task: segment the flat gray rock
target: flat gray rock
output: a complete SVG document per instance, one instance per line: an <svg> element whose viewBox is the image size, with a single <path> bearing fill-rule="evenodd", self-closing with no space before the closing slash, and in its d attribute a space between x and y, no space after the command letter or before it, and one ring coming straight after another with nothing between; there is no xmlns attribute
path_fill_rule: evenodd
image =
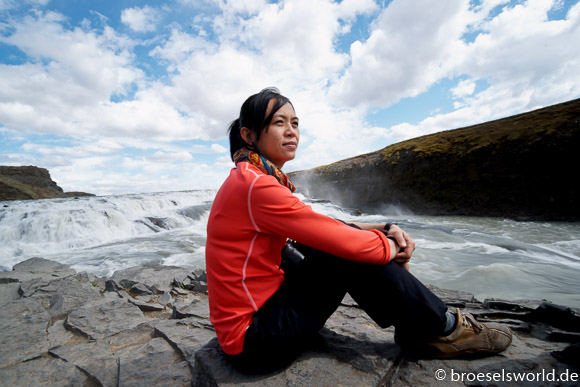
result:
<svg viewBox="0 0 580 387"><path fill-rule="evenodd" d="M165 306L155 302L146 302L128 295L123 295L123 299L124 299L131 304L137 306L140 310L144 312L151 311L161 311L165 310Z"/></svg>
<svg viewBox="0 0 580 387"><path fill-rule="evenodd" d="M212 325L206 320L193 317L178 320L174 319L157 321L152 323L158 336L165 338L170 344L180 352L183 357L193 365L195 352L201 348L216 336Z"/></svg>
<svg viewBox="0 0 580 387"><path fill-rule="evenodd" d="M19 299L8 303L0 307L0 370L17 364L28 359L42 356L49 349L48 335L47 330L51 322L51 318L39 300L29 299Z"/></svg>
<svg viewBox="0 0 580 387"><path fill-rule="evenodd" d="M153 338L142 346L134 350L128 351L122 351L119 355L119 386L143 386L147 385L152 386L156 385L171 386L190 386L192 377L188 362L183 359L163 338Z"/></svg>
<svg viewBox="0 0 580 387"><path fill-rule="evenodd" d="M70 330L92 340L113 335L122 331L132 328L145 321L145 317L139 308L122 299L116 299L108 302L86 307L79 308L71 312L68 316L65 322L65 327Z"/></svg>
<svg viewBox="0 0 580 387"><path fill-rule="evenodd" d="M95 385L88 375L74 365L63 360L46 355L40 358L25 362L19 363L9 368L0 369L0 386L4 387L21 386L45 386L49 387L56 386L90 386Z"/></svg>
<svg viewBox="0 0 580 387"><path fill-rule="evenodd" d="M41 301L53 319L64 319L70 312L91 302L100 300L102 297L98 288L86 283L81 282L71 276L68 277L55 279L47 283L39 283L34 280L30 282L22 284L22 288L28 289L27 293L24 297L29 297L41 300ZM29 285L34 282L34 286Z"/></svg>
<svg viewBox="0 0 580 387"><path fill-rule="evenodd" d="M108 344L103 340L75 345L61 346L49 350L49 354L65 361L75 366L104 386L113 386L117 385L118 379L118 358L111 350Z"/></svg>
<svg viewBox="0 0 580 387"><path fill-rule="evenodd" d="M20 283L15 282L13 283L6 283L0 285L0 306L17 299L21 298L20 291Z"/></svg>
<svg viewBox="0 0 580 387"><path fill-rule="evenodd" d="M189 302L184 303L182 302L178 303L176 302L173 308L172 318L176 319L180 319L188 317L200 317L209 320L209 304L207 300L199 298L195 298Z"/></svg>
<svg viewBox="0 0 580 387"><path fill-rule="evenodd" d="M76 271L68 266L63 264L37 257L38 258L32 258L17 264L13 267L13 271L4 272L0 272L0 284L12 282L23 282L32 280L38 278L49 281L56 278L64 278L76 274Z"/></svg>
<svg viewBox="0 0 580 387"><path fill-rule="evenodd" d="M266 375L248 375L240 373L231 368L224 356L216 340L212 340L209 344L196 353L197 374L195 375L197 385L208 385L231 386L239 385L260 387L273 386L308 386L312 385L331 386L378 386L394 363L386 357L389 352L381 357L376 354L379 360L370 367L371 363L366 364L362 367L359 356L366 357L352 347L343 350L340 354L335 351L346 343L354 347L355 343L347 339L325 332L326 346L318 350L305 352L295 361L285 369ZM393 342L390 347L395 347ZM349 360L353 360L352 364Z"/></svg>
<svg viewBox="0 0 580 387"><path fill-rule="evenodd" d="M72 269L67 265L56 262L39 257L35 257L24 261L17 264L13 266L13 272L24 272L42 274L48 274L54 276L61 276L60 273L69 273L72 275L76 274L76 270Z"/></svg>
<svg viewBox="0 0 580 387"><path fill-rule="evenodd" d="M153 265L147 265L142 267L136 267L115 271L110 278L118 283L122 280L129 280L137 283L146 284L149 288L166 290L171 287L174 279L176 279L183 282L191 272L183 268L173 266Z"/></svg>

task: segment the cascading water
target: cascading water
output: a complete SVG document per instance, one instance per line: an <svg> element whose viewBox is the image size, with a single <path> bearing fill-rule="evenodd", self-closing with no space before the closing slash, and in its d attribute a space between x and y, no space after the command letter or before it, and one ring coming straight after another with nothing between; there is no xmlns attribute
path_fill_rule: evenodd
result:
<svg viewBox="0 0 580 387"><path fill-rule="evenodd" d="M18 262L33 256L51 257L61 262L68 256L75 253L86 260L99 254L99 250L107 250L113 260L122 255L124 249L129 256L132 251L143 251L143 260L151 261L151 255L139 248L135 249L128 246L133 241L134 247L152 245L151 240L170 240L181 232L204 239L206 218L216 191L206 190L149 194L100 197L84 197L76 199L63 199L9 202L1 202L0 215L0 265L6 269ZM112 274L93 267L99 274ZM136 256L136 264L145 263ZM77 262L72 258L73 264L83 265L82 261ZM167 254L160 253L159 257L167 259Z"/></svg>

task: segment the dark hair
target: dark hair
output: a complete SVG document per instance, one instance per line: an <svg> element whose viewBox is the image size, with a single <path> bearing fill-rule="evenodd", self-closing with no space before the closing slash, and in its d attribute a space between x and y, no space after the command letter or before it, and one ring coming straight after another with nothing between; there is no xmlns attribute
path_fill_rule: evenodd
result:
<svg viewBox="0 0 580 387"><path fill-rule="evenodd" d="M259 140L262 131L269 126L273 116L279 109L287 103L291 103L287 97L281 95L277 88L272 87L264 89L260 92L249 97L241 106L239 118L233 121L228 128L230 144L230 151L232 159L235 152L244 147L252 148L251 144L247 144L241 136L241 128L246 127L252 132L256 134L256 141ZM273 99L275 100L272 110L266 118L266 113L269 102Z"/></svg>

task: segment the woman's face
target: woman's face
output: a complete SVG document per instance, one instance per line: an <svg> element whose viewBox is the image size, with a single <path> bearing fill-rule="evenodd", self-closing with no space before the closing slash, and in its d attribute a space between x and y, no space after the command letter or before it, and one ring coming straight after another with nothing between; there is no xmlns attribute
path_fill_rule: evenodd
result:
<svg viewBox="0 0 580 387"><path fill-rule="evenodd" d="M291 104L286 102L273 116L270 125L264 129L255 145L259 153L275 164L278 168L282 168L286 162L295 158L295 154L299 143L299 121ZM276 100L271 99L265 116L268 116Z"/></svg>

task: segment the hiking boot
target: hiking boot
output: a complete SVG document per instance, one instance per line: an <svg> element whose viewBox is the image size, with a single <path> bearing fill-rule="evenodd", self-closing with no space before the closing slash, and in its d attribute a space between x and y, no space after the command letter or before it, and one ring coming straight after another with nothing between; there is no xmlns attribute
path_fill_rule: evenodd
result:
<svg viewBox="0 0 580 387"><path fill-rule="evenodd" d="M506 325L495 323L488 323L484 324L477 322L471 314L463 314L457 309L455 330L447 336L441 336L430 342L428 346L435 351L434 356L438 358L448 358L471 354L495 354L503 351L511 344L512 338L511 330Z"/></svg>

